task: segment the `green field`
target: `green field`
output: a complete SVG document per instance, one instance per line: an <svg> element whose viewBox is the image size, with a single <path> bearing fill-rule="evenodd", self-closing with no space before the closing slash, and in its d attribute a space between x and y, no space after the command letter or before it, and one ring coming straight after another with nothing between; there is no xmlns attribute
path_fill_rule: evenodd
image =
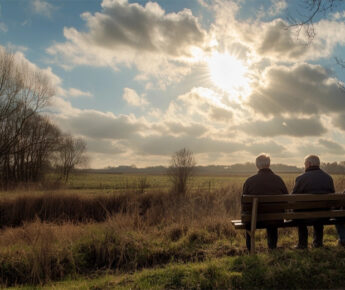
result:
<svg viewBox="0 0 345 290"><path fill-rule="evenodd" d="M167 175L150 175L128 174L73 174L68 182L67 187L71 189L108 189L115 190L136 189L139 185L141 181L146 180L147 183L150 189L166 189L170 187L171 183ZM210 189L210 190L224 186L227 186L234 183L243 182L247 176L237 175L233 176L194 176L191 180L191 187L194 189Z"/></svg>
<svg viewBox="0 0 345 290"><path fill-rule="evenodd" d="M150 189L167 189L171 187L171 183L167 175L151 175L129 174L117 174L95 173L90 174L86 173L81 173L79 174L72 174L67 184L67 188L72 189L102 189L117 190L136 189L139 185L141 181L145 180L149 186ZM243 183L250 174L237 174L239 175L219 176L206 176L204 175L192 177L190 184L192 189L206 189L211 190L223 187L230 186L234 184ZM290 184L298 174L283 174L282 176L287 183Z"/></svg>
<svg viewBox="0 0 345 290"><path fill-rule="evenodd" d="M81 173L79 174L72 174L66 186L67 189L80 190L107 190L108 192L128 190L136 190L144 180L147 185L146 190L169 190L172 186L168 176L166 175L151 175L129 174L116 174L94 173L90 174L86 173ZM238 174L234 175L225 176L199 175L192 177L190 184L190 190L206 190L210 191L221 188L228 187L241 187L245 180L252 174ZM297 173L282 173L284 174L279 174L285 182L289 190L291 191L293 187L295 179L298 175ZM336 191L342 192L345 188L345 175L333 175Z"/></svg>

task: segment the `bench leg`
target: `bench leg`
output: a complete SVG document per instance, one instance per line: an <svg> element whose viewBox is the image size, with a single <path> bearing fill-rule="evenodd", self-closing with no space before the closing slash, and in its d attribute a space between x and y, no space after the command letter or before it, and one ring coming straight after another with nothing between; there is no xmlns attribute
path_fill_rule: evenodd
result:
<svg viewBox="0 0 345 290"><path fill-rule="evenodd" d="M254 198L253 201L252 210L251 227L250 233L251 239L251 248L250 252L251 254L255 254L255 236L257 217L258 199L259 198Z"/></svg>

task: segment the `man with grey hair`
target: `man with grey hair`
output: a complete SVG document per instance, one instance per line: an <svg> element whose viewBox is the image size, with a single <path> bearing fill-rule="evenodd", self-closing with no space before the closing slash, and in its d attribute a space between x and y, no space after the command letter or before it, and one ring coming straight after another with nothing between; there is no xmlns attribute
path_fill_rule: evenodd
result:
<svg viewBox="0 0 345 290"><path fill-rule="evenodd" d="M272 172L270 168L270 155L263 153L256 157L256 165L259 170L257 174L250 177L246 180L243 186L243 195L269 195L288 194L288 191L282 178ZM278 231L275 225L276 221L272 221L272 226L267 226L267 239L268 247L272 249L276 248L277 244L278 236ZM251 242L250 239L250 235L246 232L246 245L249 251L250 249ZM251 225L247 225L248 228Z"/></svg>
<svg viewBox="0 0 345 290"><path fill-rule="evenodd" d="M333 193L335 192L334 185L332 177L322 170L320 168L320 158L316 155L307 155L304 160L305 172L296 178L295 185L293 189L293 194L300 194L313 193L322 194ZM318 219L320 220L316 220L313 226L314 230L313 235L313 247L323 247L323 226L322 219ZM296 248L305 249L308 245L308 230L306 225L300 225L298 228L299 241Z"/></svg>

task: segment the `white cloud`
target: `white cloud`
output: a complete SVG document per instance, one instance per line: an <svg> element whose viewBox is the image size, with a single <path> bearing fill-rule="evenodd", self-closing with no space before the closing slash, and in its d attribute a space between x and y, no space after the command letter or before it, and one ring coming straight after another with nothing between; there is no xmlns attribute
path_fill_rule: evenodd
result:
<svg viewBox="0 0 345 290"><path fill-rule="evenodd" d="M66 91L66 92L68 96L75 97L82 97L80 96L88 97L92 97L93 95L92 93L83 91L75 88L71 88Z"/></svg>
<svg viewBox="0 0 345 290"><path fill-rule="evenodd" d="M138 78L146 80L151 76L156 77L162 82L161 87L190 72L190 65L185 65L186 60L192 59L192 51L203 47L205 40L206 34L199 25L197 18L193 16L190 10L185 9L177 13L166 13L157 3L149 2L142 6L137 3L130 3L126 1L114 0L110 1L104 0L101 5L103 11L93 14L86 12L81 15L89 28L85 33L73 28L64 28L65 43L58 43L47 49L51 55L57 58L57 64L72 66L78 65L109 66L116 70L119 65L135 66L140 72Z"/></svg>
<svg viewBox="0 0 345 290"><path fill-rule="evenodd" d="M228 95L223 95L216 92L208 88L199 87L195 87L190 91L181 95L176 99L183 103L183 114L195 115L196 114L203 117L209 121L224 122L228 122L232 120L234 114L231 108L226 101Z"/></svg>
<svg viewBox="0 0 345 290"><path fill-rule="evenodd" d="M62 110L61 114L56 114L54 118L62 128L72 133L98 139L108 139L117 140L126 139L135 134L147 129L147 125L142 120L138 120L134 115L119 115L117 116L110 112L106 113L94 110L79 110L72 114L66 115Z"/></svg>
<svg viewBox="0 0 345 290"><path fill-rule="evenodd" d="M124 88L123 99L129 104L135 106L144 106L148 104L148 101L143 97L138 95L136 91L132 89L128 88Z"/></svg>
<svg viewBox="0 0 345 290"><path fill-rule="evenodd" d="M84 138L87 143L87 148L88 152L104 154L109 155L116 155L127 152L126 151L126 149L121 147L121 145L120 145L115 142L108 139Z"/></svg>
<svg viewBox="0 0 345 290"><path fill-rule="evenodd" d="M249 58L254 62L259 61L265 58L275 62L290 62L315 60L330 57L335 49L336 45L345 45L345 40L343 36L345 33L345 23L341 19L337 20L324 20L314 23L314 27L317 32L311 44L306 35L291 27L290 28L288 23L279 17L269 21L260 18L240 20L237 16L240 10L240 1L238 2L217 0L213 6L216 21L212 27L210 34L215 38L217 44L216 49L223 51L233 51L235 46L239 44L247 48L247 50L244 57ZM279 14L285 9L288 2L284 1L272 0L272 6L268 11L264 11L265 15Z"/></svg>
<svg viewBox="0 0 345 290"><path fill-rule="evenodd" d="M31 3L32 10L36 13L49 18L51 17L53 12L56 10L56 7L54 6L50 3L45 0L32 0Z"/></svg>
<svg viewBox="0 0 345 290"><path fill-rule="evenodd" d="M7 50L10 51L18 51L23 53L28 50L28 47L19 45L16 45L10 42L9 41L6 45Z"/></svg>
<svg viewBox="0 0 345 290"><path fill-rule="evenodd" d="M275 16L280 14L287 8L287 4L285 0L271 0L271 6L269 10L268 9L268 14L271 16Z"/></svg>
<svg viewBox="0 0 345 290"><path fill-rule="evenodd" d="M2 22L0 22L0 31L6 33L8 30L8 28L6 24Z"/></svg>

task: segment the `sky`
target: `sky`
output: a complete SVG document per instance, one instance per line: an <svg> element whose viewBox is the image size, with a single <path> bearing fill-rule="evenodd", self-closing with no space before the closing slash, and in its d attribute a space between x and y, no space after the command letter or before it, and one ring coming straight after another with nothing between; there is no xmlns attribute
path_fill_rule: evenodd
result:
<svg viewBox="0 0 345 290"><path fill-rule="evenodd" d="M345 57L345 6L337 5L331 12L315 17L314 26L316 34L311 42L302 30L289 26L289 19L302 17L308 13L302 2L297 0L162 0L156 1L104 0L5 0L0 2L0 48L14 53L16 57L30 64L31 68L47 75L56 91L44 113L65 132L84 139L88 143L89 167L98 168L123 165L149 166L168 165L172 154L183 147L193 152L199 165L224 165L254 161L256 155L265 152L271 155L271 162L302 166L304 155L317 154L324 163L345 160L345 92L341 87L345 81L345 71L336 64L335 57Z"/></svg>

